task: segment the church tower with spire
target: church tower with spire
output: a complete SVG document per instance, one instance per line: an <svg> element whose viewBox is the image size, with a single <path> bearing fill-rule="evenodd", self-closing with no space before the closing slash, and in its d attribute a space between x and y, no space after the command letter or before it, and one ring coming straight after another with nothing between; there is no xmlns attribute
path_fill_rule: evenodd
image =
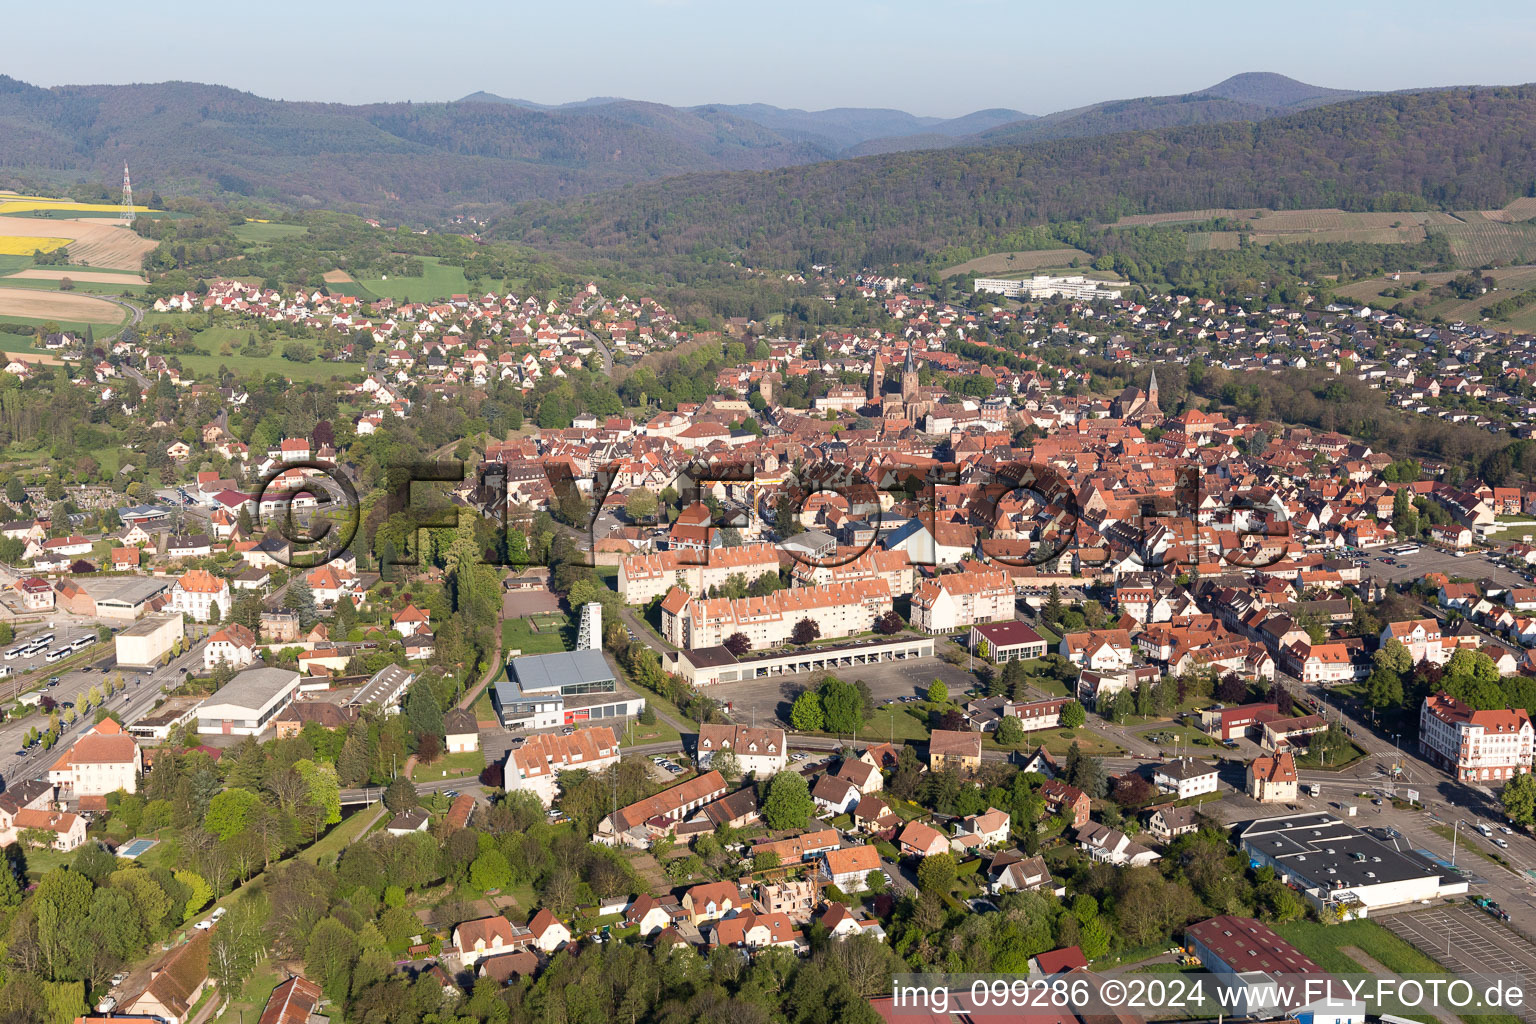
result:
<svg viewBox="0 0 1536 1024"><path fill-rule="evenodd" d="M866 401L870 406L879 404L884 383L885 371L885 365L878 349L872 365L867 387Z"/></svg>
<svg viewBox="0 0 1536 1024"><path fill-rule="evenodd" d="M901 378L901 395L904 405L916 401L919 385L919 379L913 355L913 348L909 345L907 349L906 356Z"/></svg>

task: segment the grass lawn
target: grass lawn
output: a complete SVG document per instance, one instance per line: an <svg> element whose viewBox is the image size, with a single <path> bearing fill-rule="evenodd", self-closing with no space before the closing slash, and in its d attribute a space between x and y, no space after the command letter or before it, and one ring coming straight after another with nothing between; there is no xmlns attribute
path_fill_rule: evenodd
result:
<svg viewBox="0 0 1536 1024"><path fill-rule="evenodd" d="M378 296L413 302L444 299L453 294L467 294L470 289L461 267L442 265L437 257L419 257L423 267L423 276L417 277L365 278L358 280L367 290Z"/></svg>
<svg viewBox="0 0 1536 1024"><path fill-rule="evenodd" d="M380 808L376 805L360 806L350 815L334 826L314 844L297 852L294 856L303 858L317 864L328 864L336 859L345 848L365 834L367 826ZM386 811L380 822L387 821L390 816Z"/></svg>
<svg viewBox="0 0 1536 1024"><path fill-rule="evenodd" d="M928 740L930 732L926 724L927 706L926 701L908 705L890 705L884 708L878 708L869 716L860 732L860 739L890 742L899 742L907 740L923 742Z"/></svg>
<svg viewBox="0 0 1536 1024"><path fill-rule="evenodd" d="M984 734L983 745L984 749L1032 751L1043 745L1052 755L1059 756L1065 755L1075 742L1082 753L1097 756L1115 755L1123 753L1123 749L1116 743L1085 728L1080 730L1062 729L1051 729L1027 732L1018 747L1010 747L997 743L990 734Z"/></svg>
<svg viewBox="0 0 1536 1024"><path fill-rule="evenodd" d="M1343 755L1336 751L1328 756L1326 765L1322 763L1319 755L1307 750L1295 757L1295 762L1298 768L1333 771L1342 770L1369 756L1366 751L1350 741L1347 754Z"/></svg>
<svg viewBox="0 0 1536 1024"><path fill-rule="evenodd" d="M682 736L676 728L658 714L655 721L649 726L634 720L620 735L621 746L636 746L661 742L679 742ZM645 694L648 704L657 699L650 693Z"/></svg>
<svg viewBox="0 0 1536 1024"><path fill-rule="evenodd" d="M482 752L477 750L446 754L429 766L417 765L413 775L414 781L427 781L448 777L458 777L477 776L485 767L485 758Z"/></svg>
<svg viewBox="0 0 1536 1024"><path fill-rule="evenodd" d="M497 717L491 695L491 688L489 684L480 694L473 705L472 710L476 717L477 721L496 721Z"/></svg>
<svg viewBox="0 0 1536 1024"><path fill-rule="evenodd" d="M128 321L128 312L123 309L121 319L114 323L88 323L84 321L75 321L57 318L31 318L15 316L0 316L0 328L7 324L36 327L50 323L57 324L60 331L84 335L88 329L100 339L113 332Z"/></svg>

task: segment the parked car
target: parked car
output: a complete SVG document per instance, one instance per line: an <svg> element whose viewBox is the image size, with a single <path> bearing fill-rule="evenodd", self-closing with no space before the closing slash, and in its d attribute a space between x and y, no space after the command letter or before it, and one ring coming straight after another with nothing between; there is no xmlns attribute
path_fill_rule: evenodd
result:
<svg viewBox="0 0 1536 1024"><path fill-rule="evenodd" d="M575 728L567 726L562 729L560 734L563 736L568 736L574 734Z"/></svg>

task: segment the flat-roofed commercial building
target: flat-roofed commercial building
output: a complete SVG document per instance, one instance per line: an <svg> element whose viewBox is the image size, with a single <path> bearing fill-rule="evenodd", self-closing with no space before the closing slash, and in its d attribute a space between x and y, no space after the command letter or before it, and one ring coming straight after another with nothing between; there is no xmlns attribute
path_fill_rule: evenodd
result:
<svg viewBox="0 0 1536 1024"><path fill-rule="evenodd" d="M1281 881L1292 885L1317 908L1328 907L1344 919L1368 916L1371 910L1405 905L1438 897L1464 894L1469 886L1466 878L1452 869L1430 862L1399 841L1383 842L1326 812L1274 816L1237 824L1240 848L1255 869L1271 865Z"/></svg>
<svg viewBox="0 0 1536 1024"><path fill-rule="evenodd" d="M141 576L106 576L102 577L74 577L61 580L56 588L58 605L73 614L127 621L136 619L151 611L159 610L160 604L156 599L167 594L172 582L165 578Z"/></svg>
<svg viewBox="0 0 1536 1024"><path fill-rule="evenodd" d="M644 707L644 698L621 686L601 650L582 650L512 658L507 664L507 678L496 683L492 690L493 704L504 727L511 729L533 730L622 718L639 714Z"/></svg>
<svg viewBox="0 0 1536 1024"><path fill-rule="evenodd" d="M242 735L259 735L271 726L273 718L290 703L298 689L300 677L296 671L266 667L244 670L202 703L197 711L198 733L203 734Z"/></svg>
<svg viewBox="0 0 1536 1024"><path fill-rule="evenodd" d="M157 665L184 636L183 620L180 615L156 614L148 616L117 633L114 639L116 660L119 665L133 667L148 667Z"/></svg>

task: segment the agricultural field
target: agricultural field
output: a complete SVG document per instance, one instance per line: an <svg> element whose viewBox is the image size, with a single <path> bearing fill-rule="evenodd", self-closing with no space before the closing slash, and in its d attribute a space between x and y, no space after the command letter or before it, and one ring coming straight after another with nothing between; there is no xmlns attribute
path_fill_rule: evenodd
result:
<svg viewBox="0 0 1536 1024"><path fill-rule="evenodd" d="M97 204L77 203L65 198L25 196L10 192L0 193L0 214L15 214L28 212L69 213L87 214L98 213L113 215L120 213L121 207L116 204ZM149 206L133 206L135 212L148 213L153 212Z"/></svg>
<svg viewBox="0 0 1536 1024"><path fill-rule="evenodd" d="M1188 251L1195 252L1214 250L1234 250L1239 247L1239 232L1221 231L1219 232L1190 232L1187 236Z"/></svg>
<svg viewBox="0 0 1536 1024"><path fill-rule="evenodd" d="M126 319L126 311L121 307L98 298L53 290L0 287L0 317L37 321L56 320L62 324L67 321L77 324L115 325Z"/></svg>
<svg viewBox="0 0 1536 1024"><path fill-rule="evenodd" d="M58 219L47 222L48 236L68 245L68 254L71 261L90 267L141 271L143 256L155 247L155 241L143 238L118 222L102 219ZM36 218L0 215L0 236L36 237L42 226Z"/></svg>
<svg viewBox="0 0 1536 1024"><path fill-rule="evenodd" d="M67 277L75 283L94 283L127 286L145 284L143 275L129 271L116 271L67 266L63 267L33 267L4 276L4 282L10 284L19 281L38 281L57 282Z"/></svg>
<svg viewBox="0 0 1536 1024"><path fill-rule="evenodd" d="M425 271L421 277L366 278L356 282L375 296L392 298L402 302L421 302L446 298L453 294L467 294L470 289L461 267L440 264L438 257L419 257Z"/></svg>
<svg viewBox="0 0 1536 1024"><path fill-rule="evenodd" d="M69 240L64 238L49 236L0 235L0 255L30 255L36 252L50 252L67 244Z"/></svg>
<svg viewBox="0 0 1536 1024"><path fill-rule="evenodd" d="M1482 322L1482 309L1504 297L1536 287L1536 265L1524 265L1491 270L1486 274L1496 281L1496 291L1467 300L1447 299L1429 301L1431 288L1445 283L1458 274L1449 272L1431 273L1402 273L1399 280L1374 278L1341 286L1334 293L1342 299L1374 307L1390 309L1399 302L1413 304L1417 315L1428 317L1438 316L1450 321ZM1507 320L1489 322L1518 331L1536 331L1536 304L1518 311ZM1398 288L1405 293L1400 299L1382 293ZM1427 286L1417 293L1411 289L1421 281ZM1423 305L1415 304L1418 299L1425 300Z"/></svg>
<svg viewBox="0 0 1536 1024"><path fill-rule="evenodd" d="M1536 218L1536 198L1530 197L1522 197L1512 201L1503 208L1499 210L1482 211L1482 216L1489 220L1513 223Z"/></svg>
<svg viewBox="0 0 1536 1024"><path fill-rule="evenodd" d="M1072 247L1053 249L994 253L940 270L939 277L969 274L984 276L1003 276L1020 272L1027 272L1047 268L1065 268L1070 266L1072 261L1091 262L1091 254Z"/></svg>
<svg viewBox="0 0 1536 1024"><path fill-rule="evenodd" d="M1197 222L1221 218L1252 219L1260 216L1265 211L1250 209L1240 209L1213 208L1199 210L1137 215L1122 217L1108 227L1127 227L1150 226Z"/></svg>
<svg viewBox="0 0 1536 1024"><path fill-rule="evenodd" d="M1446 235L1458 262L1463 266L1478 267L1493 264L1518 264L1536 260L1536 223L1527 222L1511 223L1489 219L1481 213L1467 213L1465 222L1436 228Z"/></svg>

